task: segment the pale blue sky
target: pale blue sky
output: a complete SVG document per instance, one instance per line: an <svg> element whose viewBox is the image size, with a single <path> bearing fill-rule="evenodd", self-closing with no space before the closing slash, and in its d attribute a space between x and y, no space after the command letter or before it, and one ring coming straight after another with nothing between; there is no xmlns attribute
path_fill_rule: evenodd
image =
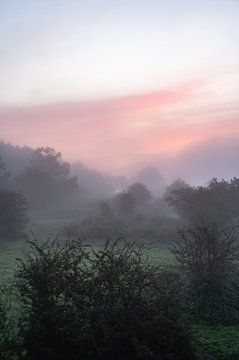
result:
<svg viewBox="0 0 239 360"><path fill-rule="evenodd" d="M0 53L1 57L0 78L0 103L4 105L44 103L108 97L158 90L200 78L214 76L218 73L234 71L238 80L239 48L239 2L235 0L218 0L188 1L169 0L165 1L155 0L88 0L82 1L64 0L0 0Z"/></svg>

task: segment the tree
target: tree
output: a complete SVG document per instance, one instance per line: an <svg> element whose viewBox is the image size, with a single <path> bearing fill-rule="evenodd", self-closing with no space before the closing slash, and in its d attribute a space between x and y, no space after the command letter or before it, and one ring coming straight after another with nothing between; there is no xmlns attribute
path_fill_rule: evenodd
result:
<svg viewBox="0 0 239 360"><path fill-rule="evenodd" d="M177 192L179 190L186 189L190 188L190 185L186 183L183 179L179 178L175 180L168 186L167 186L166 190L163 195L163 199L166 201L174 197L176 191Z"/></svg>
<svg viewBox="0 0 239 360"><path fill-rule="evenodd" d="M128 186L127 191L128 194L131 195L134 200L135 204L138 206L142 206L144 205L152 199L152 195L150 191L148 190L144 184L138 182Z"/></svg>
<svg viewBox="0 0 239 360"><path fill-rule="evenodd" d="M22 174L18 175L15 180L15 186L22 191L31 207L40 209L54 205L76 194L79 189L77 179L76 177L70 177L70 166L68 163L61 161L61 153L57 152L51 148L38 148L34 153L34 155L29 165Z"/></svg>
<svg viewBox="0 0 239 360"><path fill-rule="evenodd" d="M207 186L187 187L172 190L167 199L169 206L173 208L176 212L189 222L193 223L197 220L198 216L202 217L208 221L220 223L225 225L229 225L239 221L239 179L234 178L229 181L221 180L220 181L215 178L213 178L208 184Z"/></svg>
<svg viewBox="0 0 239 360"><path fill-rule="evenodd" d="M10 173L7 171L6 166L1 156L0 157L0 191L2 190L6 190L10 188Z"/></svg>
<svg viewBox="0 0 239 360"><path fill-rule="evenodd" d="M63 178L65 179L69 177L70 171L70 167L69 163L65 162L62 162L62 157L61 153L56 151L55 149L48 147L45 148L41 147L35 150L34 155L34 156L31 161L31 166L39 171L39 172L47 174L52 178Z"/></svg>
<svg viewBox="0 0 239 360"><path fill-rule="evenodd" d="M7 240L13 240L23 236L28 220L26 213L27 208L25 199L21 193L10 191L2 191L0 194L0 239Z"/></svg>
<svg viewBox="0 0 239 360"><path fill-rule="evenodd" d="M88 250L78 242L69 242L62 244L56 241L42 244L35 242L30 242L32 250L27 259L21 260L16 279L21 301L25 308L24 322L27 326L23 334L25 348L28 352L29 358L40 359L67 359L71 360L86 359L110 359L121 360L146 359L150 360L163 359L193 359L194 357L187 333L182 323L179 298L174 287L170 286L168 279L157 267L144 263L142 249L135 249L133 245L122 241L108 242L103 249L95 251L94 249Z"/></svg>
<svg viewBox="0 0 239 360"><path fill-rule="evenodd" d="M229 309L236 305L229 302L235 297L228 293L228 289L232 290L232 283L227 287L229 281L233 278L235 267L235 263L238 258L238 247L237 243L238 235L238 230L235 228L228 228L224 229L216 224L205 224L202 220L201 223L187 230L183 229L179 230L180 238L174 242L172 250L181 268L187 277L190 289L191 289L198 314L210 321L231 321L230 317L233 313L229 313Z"/></svg>

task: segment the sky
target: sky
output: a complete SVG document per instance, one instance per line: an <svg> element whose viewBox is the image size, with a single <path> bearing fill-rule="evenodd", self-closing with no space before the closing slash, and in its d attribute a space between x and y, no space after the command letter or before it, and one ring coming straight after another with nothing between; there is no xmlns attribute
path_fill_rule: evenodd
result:
<svg viewBox="0 0 239 360"><path fill-rule="evenodd" d="M153 164L177 176L182 174L176 165L180 163L185 172L189 172L196 160L200 158L201 168L214 169L215 164L222 164L215 169L218 176L223 176L228 170L224 165L234 161L235 147L239 141L239 0L203 0L199 2L187 0L41 0L0 0L0 139L21 146L51 146L61 151L68 161L81 161L87 165L117 174L129 172L138 167ZM205 175L199 179L204 181Z"/></svg>

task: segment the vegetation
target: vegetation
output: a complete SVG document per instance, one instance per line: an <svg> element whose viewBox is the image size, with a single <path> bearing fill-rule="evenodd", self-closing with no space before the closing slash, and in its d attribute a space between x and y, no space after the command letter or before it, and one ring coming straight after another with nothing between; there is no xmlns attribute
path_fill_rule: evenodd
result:
<svg viewBox="0 0 239 360"><path fill-rule="evenodd" d="M224 225L228 225L238 221L239 213L238 201L239 201L239 178L234 178L229 181L223 180L225 179L220 180L213 178L208 184L207 186L199 186L195 188L191 186L187 186L186 184L182 184L181 188L174 188L168 195L167 201L172 208L181 216L191 223L197 221L198 216L202 217L208 221L215 222Z"/></svg>
<svg viewBox="0 0 239 360"><path fill-rule="evenodd" d="M51 204L51 206L62 201L68 197L70 197L77 193L78 189L78 185L76 177L70 178L70 166L68 163L61 161L61 153L57 152L51 148L38 148L34 153L31 161L28 167L24 171L15 178L14 186L23 193L32 209L40 209L45 208Z"/></svg>
<svg viewBox="0 0 239 360"><path fill-rule="evenodd" d="M101 250L87 249L78 242L67 242L62 245L58 241L41 244L34 242L30 242L32 251L25 260L21 260L15 277L21 308L19 331L22 342L20 347L16 336L9 345L8 350L6 341L4 353L9 354L14 348L19 359L24 352L25 359L81 359L194 359L194 352L186 328L182 319L182 312L180 308L180 294L174 282L170 282L167 274L156 266L144 262L142 249L136 249L130 244L123 241L109 242ZM6 312L3 312L2 320L5 325Z"/></svg>
<svg viewBox="0 0 239 360"><path fill-rule="evenodd" d="M26 213L27 208L25 199L22 194L18 193L14 191L2 191L0 194L0 207L1 211L0 222L0 239L9 240L13 240L18 238L22 238L27 225L28 219Z"/></svg>
<svg viewBox="0 0 239 360"><path fill-rule="evenodd" d="M2 157L0 155L0 191L2 191L8 189L10 185L10 173L6 170L6 166L4 162L3 161Z"/></svg>
<svg viewBox="0 0 239 360"><path fill-rule="evenodd" d="M160 173L150 168L139 173L131 182L124 178L112 178L79 166L74 175L69 164L63 161L60 153L51 148L39 148L34 152L24 148L22 154L27 154L28 160L16 175L4 160L9 157L0 158L0 278L1 282L0 303L0 360L76 359L193 359L202 360L209 359L234 360L239 358L237 339L239 330L238 208L239 192L239 179L234 178L229 181L213 179L205 186L192 187L180 178L164 189ZM30 249L20 240L28 229L38 234L40 241L29 241ZM100 182L102 194L97 193L97 189L90 194L86 192L87 182L92 190ZM108 241L105 246L105 239L126 237L129 242L119 241ZM146 252L139 247L144 244L154 247ZM14 260L16 256L21 259L15 272ZM44 238L55 237L59 240L44 242ZM83 246L80 239L86 240L92 247ZM29 214L32 221L27 228ZM155 179L150 178L155 173Z"/></svg>
<svg viewBox="0 0 239 360"><path fill-rule="evenodd" d="M197 316L210 322L218 323L228 323L238 321L239 310L238 301L239 295L237 281L235 281L236 261L238 258L238 246L237 242L238 236L238 231L234 228L221 229L219 225L213 224L208 225L203 222L187 230L179 230L180 238L175 242L172 250L180 266L181 270L185 273L188 283L193 309Z"/></svg>

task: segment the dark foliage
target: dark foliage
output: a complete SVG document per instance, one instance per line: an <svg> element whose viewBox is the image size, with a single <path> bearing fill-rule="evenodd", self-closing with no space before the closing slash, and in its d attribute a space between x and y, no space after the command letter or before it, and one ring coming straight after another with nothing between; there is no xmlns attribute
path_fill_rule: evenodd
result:
<svg viewBox="0 0 239 360"><path fill-rule="evenodd" d="M34 209L42 209L49 207L49 203L52 206L78 193L79 189L76 177L70 177L70 165L67 163L62 161L60 153L51 148L38 148L34 153L30 164L23 173L19 174L15 179L15 187L23 192L30 206Z"/></svg>
<svg viewBox="0 0 239 360"><path fill-rule="evenodd" d="M134 201L137 206L143 206L149 201L152 199L152 195L150 191L146 188L146 186L141 183L138 182L138 183L131 184L127 189L127 193L131 195L133 197Z"/></svg>
<svg viewBox="0 0 239 360"><path fill-rule="evenodd" d="M9 240L13 240L23 236L28 220L26 213L27 208L25 199L23 195L17 192L11 191L2 191L0 194L0 239Z"/></svg>
<svg viewBox="0 0 239 360"><path fill-rule="evenodd" d="M179 295L174 286L170 286L170 280L157 268L144 263L142 259L143 250L135 250L133 246L123 241L108 242L103 249L97 251L83 247L79 242L68 242L61 246L57 241L41 244L31 242L32 252L27 259L21 262L16 277L21 301L25 309L24 324L26 324L24 334L24 347L27 352L28 359L111 359L156 359L160 360L193 359L194 357L190 343L181 321Z"/></svg>
<svg viewBox="0 0 239 360"><path fill-rule="evenodd" d="M220 323L231 322L238 320L238 308L239 293L236 278L236 260L238 256L238 246L236 242L238 238L238 231L234 228L229 228L223 229L215 224L207 225L202 221L200 225L196 225L192 228L187 230L179 230L180 239L174 243L172 250L183 271L186 275L188 280L195 311L198 316L212 322Z"/></svg>
<svg viewBox="0 0 239 360"><path fill-rule="evenodd" d="M16 300L16 295L14 292L14 288L11 283L6 285L2 285L0 289L0 360L23 360L25 351L21 349L22 341L21 336L19 330L19 322L18 324L20 310L17 305Z"/></svg>
<svg viewBox="0 0 239 360"><path fill-rule="evenodd" d="M9 172L7 171L6 166L1 156L0 157L0 191L6 190L10 188L10 184L11 176Z"/></svg>
<svg viewBox="0 0 239 360"><path fill-rule="evenodd" d="M190 185L186 183L183 179L179 178L174 181L168 186L167 186L162 198L164 199L162 200L168 201L170 205L174 206L174 202L177 198L178 190L188 189L190 186Z"/></svg>
<svg viewBox="0 0 239 360"><path fill-rule="evenodd" d="M167 200L169 204L177 213L190 222L195 222L199 215L200 216L210 221L226 225L233 223L238 222L239 218L239 178L234 178L229 181L221 180L220 181L215 178L213 178L207 186L201 186L194 188L195 187L186 186L179 188L173 189L168 196Z"/></svg>

